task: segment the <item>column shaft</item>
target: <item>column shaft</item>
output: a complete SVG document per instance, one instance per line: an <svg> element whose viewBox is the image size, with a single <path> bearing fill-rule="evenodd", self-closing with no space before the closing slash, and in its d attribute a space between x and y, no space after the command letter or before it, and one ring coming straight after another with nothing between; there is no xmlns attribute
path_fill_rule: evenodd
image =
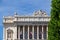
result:
<svg viewBox="0 0 60 40"><path fill-rule="evenodd" d="M39 39L39 26L37 26L37 40Z"/></svg>
<svg viewBox="0 0 60 40"><path fill-rule="evenodd" d="M28 40L29 38L29 25L28 27Z"/></svg>
<svg viewBox="0 0 60 40"><path fill-rule="evenodd" d="M24 32L25 27L23 25L23 38L24 40L24 36L25 30Z"/></svg>
<svg viewBox="0 0 60 40"><path fill-rule="evenodd" d="M8 39L7 34L7 29L6 32L6 40Z"/></svg>
<svg viewBox="0 0 60 40"><path fill-rule="evenodd" d="M47 27L47 40L48 40L48 25Z"/></svg>
<svg viewBox="0 0 60 40"><path fill-rule="evenodd" d="M20 26L18 29L18 39L20 40Z"/></svg>
<svg viewBox="0 0 60 40"><path fill-rule="evenodd" d="M34 25L32 28L32 39L34 39Z"/></svg>
<svg viewBox="0 0 60 40"><path fill-rule="evenodd" d="M42 40L44 39L43 34L43 24L42 27Z"/></svg>

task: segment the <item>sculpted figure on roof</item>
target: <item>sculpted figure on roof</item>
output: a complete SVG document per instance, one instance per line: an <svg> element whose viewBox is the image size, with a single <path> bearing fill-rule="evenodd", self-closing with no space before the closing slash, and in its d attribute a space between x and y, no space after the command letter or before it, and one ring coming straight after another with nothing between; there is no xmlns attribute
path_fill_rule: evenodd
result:
<svg viewBox="0 0 60 40"><path fill-rule="evenodd" d="M47 16L46 12L41 10L36 11L34 12L34 16Z"/></svg>

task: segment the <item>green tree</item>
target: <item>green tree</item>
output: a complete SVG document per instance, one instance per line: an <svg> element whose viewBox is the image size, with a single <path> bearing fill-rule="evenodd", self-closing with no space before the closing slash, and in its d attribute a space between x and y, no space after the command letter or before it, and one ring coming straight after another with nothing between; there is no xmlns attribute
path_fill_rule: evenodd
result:
<svg viewBox="0 0 60 40"><path fill-rule="evenodd" d="M60 40L60 0L52 0L51 4L52 2L51 9L51 16L50 21L48 27L48 40Z"/></svg>

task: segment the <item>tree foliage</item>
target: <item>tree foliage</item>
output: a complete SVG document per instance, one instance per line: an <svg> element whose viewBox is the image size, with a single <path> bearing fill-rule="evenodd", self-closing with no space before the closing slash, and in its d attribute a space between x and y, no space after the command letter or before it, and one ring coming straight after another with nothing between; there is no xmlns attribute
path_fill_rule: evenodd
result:
<svg viewBox="0 0 60 40"><path fill-rule="evenodd" d="M52 0L51 4L52 2L51 9L51 17L48 27L48 40L60 40L60 0Z"/></svg>

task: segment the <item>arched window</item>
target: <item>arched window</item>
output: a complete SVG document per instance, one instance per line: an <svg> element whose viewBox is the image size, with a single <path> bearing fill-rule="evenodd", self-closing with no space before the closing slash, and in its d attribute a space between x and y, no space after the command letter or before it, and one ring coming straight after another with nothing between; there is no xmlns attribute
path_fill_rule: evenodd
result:
<svg viewBox="0 0 60 40"><path fill-rule="evenodd" d="M12 40L13 38L13 30L9 29L7 31L7 40L10 39Z"/></svg>

